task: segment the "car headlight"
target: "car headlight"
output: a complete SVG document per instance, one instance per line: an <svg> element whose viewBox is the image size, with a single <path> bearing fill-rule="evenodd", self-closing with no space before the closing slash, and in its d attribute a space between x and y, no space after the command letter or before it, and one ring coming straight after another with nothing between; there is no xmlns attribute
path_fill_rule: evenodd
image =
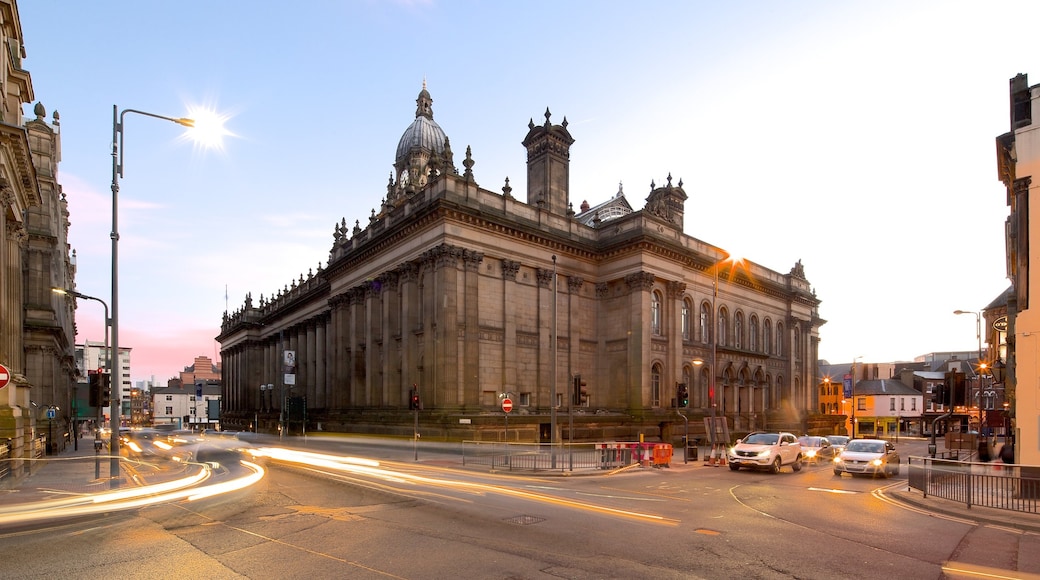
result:
<svg viewBox="0 0 1040 580"><path fill-rule="evenodd" d="M811 450L807 451L806 455L808 458L812 458L816 456L816 451L814 450Z"/></svg>
<svg viewBox="0 0 1040 580"><path fill-rule="evenodd" d="M770 456L771 452L770 450L764 450L760 452L759 453L757 457L761 458L765 458Z"/></svg>
<svg viewBox="0 0 1040 580"><path fill-rule="evenodd" d="M833 460L836 463L840 463L842 462L842 458L839 456L835 456Z"/></svg>
<svg viewBox="0 0 1040 580"><path fill-rule="evenodd" d="M871 461L871 463L872 465L877 466L881 466L883 462L882 461L880 458L877 458Z"/></svg>

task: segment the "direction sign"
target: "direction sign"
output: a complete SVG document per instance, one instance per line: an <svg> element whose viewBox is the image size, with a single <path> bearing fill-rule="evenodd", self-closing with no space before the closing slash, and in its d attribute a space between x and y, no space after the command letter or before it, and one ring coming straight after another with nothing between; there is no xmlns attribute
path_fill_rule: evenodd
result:
<svg viewBox="0 0 1040 580"><path fill-rule="evenodd" d="M504 398L502 401L502 410L506 413L510 413L513 408L513 401L509 398Z"/></svg>
<svg viewBox="0 0 1040 580"><path fill-rule="evenodd" d="M5 387L10 381L11 376L9 369L0 363L0 388Z"/></svg>

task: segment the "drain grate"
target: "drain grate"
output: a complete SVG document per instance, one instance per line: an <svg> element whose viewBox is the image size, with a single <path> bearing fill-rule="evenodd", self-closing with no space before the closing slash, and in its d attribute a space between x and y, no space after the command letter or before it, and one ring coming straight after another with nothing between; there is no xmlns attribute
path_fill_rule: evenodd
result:
<svg viewBox="0 0 1040 580"><path fill-rule="evenodd" d="M527 515L518 515L506 519L507 522L519 525L531 525L539 523L546 520L543 518Z"/></svg>

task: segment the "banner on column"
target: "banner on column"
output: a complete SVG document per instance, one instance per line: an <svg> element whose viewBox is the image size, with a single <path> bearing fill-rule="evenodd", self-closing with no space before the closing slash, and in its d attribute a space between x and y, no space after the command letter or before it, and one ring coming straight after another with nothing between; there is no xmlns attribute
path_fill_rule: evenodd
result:
<svg viewBox="0 0 1040 580"><path fill-rule="evenodd" d="M297 360L296 357L296 352L292 350L285 350L283 353L283 363L284 385L295 385L296 369Z"/></svg>

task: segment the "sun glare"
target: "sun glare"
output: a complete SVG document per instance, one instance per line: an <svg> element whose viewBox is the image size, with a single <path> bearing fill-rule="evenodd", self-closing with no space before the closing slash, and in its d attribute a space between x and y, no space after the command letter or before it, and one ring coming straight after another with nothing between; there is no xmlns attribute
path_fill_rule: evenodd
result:
<svg viewBox="0 0 1040 580"><path fill-rule="evenodd" d="M230 116L218 113L212 109L197 107L190 107L187 116L194 121L194 125L185 132L185 138L191 140L197 148L223 150L225 137L235 135L225 127L225 123L229 120Z"/></svg>

